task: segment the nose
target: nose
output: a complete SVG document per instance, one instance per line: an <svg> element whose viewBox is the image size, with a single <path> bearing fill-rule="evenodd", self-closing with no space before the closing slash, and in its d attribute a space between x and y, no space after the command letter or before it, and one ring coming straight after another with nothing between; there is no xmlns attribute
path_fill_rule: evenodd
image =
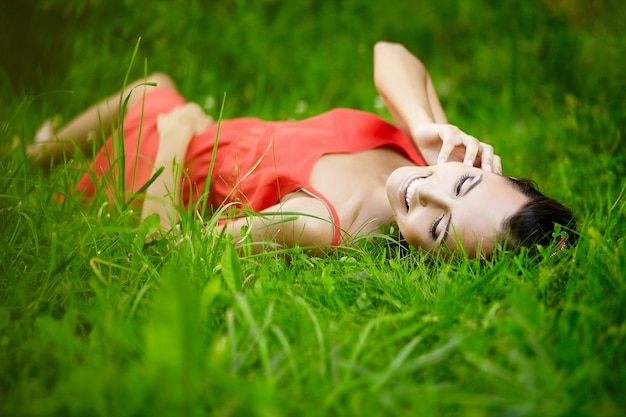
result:
<svg viewBox="0 0 626 417"><path fill-rule="evenodd" d="M430 205L441 208L448 208L449 204L449 199L445 193L445 191L441 185L434 181L427 183L423 184L418 191L418 200L420 205L425 207Z"/></svg>

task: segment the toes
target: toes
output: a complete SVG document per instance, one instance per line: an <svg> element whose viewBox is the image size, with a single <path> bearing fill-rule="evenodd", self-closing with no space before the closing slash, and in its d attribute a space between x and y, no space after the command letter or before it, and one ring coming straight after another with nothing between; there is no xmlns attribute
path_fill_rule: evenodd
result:
<svg viewBox="0 0 626 417"><path fill-rule="evenodd" d="M54 134L53 123L51 119L47 119L42 125L35 134L34 138L34 142L37 143L47 142L53 140L55 135Z"/></svg>

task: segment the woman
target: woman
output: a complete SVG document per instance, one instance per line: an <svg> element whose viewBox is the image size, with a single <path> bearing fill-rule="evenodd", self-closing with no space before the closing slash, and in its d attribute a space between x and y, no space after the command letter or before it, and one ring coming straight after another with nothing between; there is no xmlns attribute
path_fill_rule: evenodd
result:
<svg viewBox="0 0 626 417"><path fill-rule="evenodd" d="M159 168L164 167L160 176L146 188L141 218L158 213L166 231L178 221L178 209L202 198L205 184L208 188L208 202L213 206L229 205L257 214L237 217L223 223L227 231L238 241L253 242L255 250L261 250L265 241L283 245L308 247L316 253L364 234L380 231L383 226L395 221L403 237L412 245L431 251L444 247L465 252L470 256L489 256L498 243L512 246L550 244L555 223L570 228L574 222L571 211L539 193L527 182L501 176L501 161L490 145L481 142L448 123L428 73L422 63L401 45L381 42L374 47L374 75L376 87L396 122L396 127L373 115L356 110L337 109L303 121L268 122L253 118L242 118L215 123L196 105L184 100L169 77L158 73L130 85L122 94L128 97L128 112L124 119L125 181L128 190L136 191L142 188ZM55 134L49 121L39 131L28 153L37 161L44 164L72 149L71 141L79 147L89 147L90 133L117 123L116 103L119 93L83 112ZM119 154L109 139L77 187L91 196L95 190L94 173L110 186L121 173L118 164L112 163ZM159 86L135 88L145 81Z"/></svg>

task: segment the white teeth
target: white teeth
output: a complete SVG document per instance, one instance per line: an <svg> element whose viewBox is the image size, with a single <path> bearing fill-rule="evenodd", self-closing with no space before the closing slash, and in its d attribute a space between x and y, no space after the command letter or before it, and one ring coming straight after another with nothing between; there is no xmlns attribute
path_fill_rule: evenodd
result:
<svg viewBox="0 0 626 417"><path fill-rule="evenodd" d="M407 188L405 200L406 200L406 204L407 208L410 208L410 202L412 199L417 189L418 182L425 179L425 177L421 177L423 178L418 178L412 181Z"/></svg>

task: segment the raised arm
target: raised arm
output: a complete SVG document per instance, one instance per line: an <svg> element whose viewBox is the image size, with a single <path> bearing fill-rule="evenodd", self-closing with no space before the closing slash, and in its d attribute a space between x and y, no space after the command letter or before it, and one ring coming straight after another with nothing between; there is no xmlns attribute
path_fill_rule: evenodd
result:
<svg viewBox="0 0 626 417"><path fill-rule="evenodd" d="M461 161L469 165L479 166L485 169L501 172L500 158L494 154L492 147L463 132L457 127L449 124L440 103L430 76L422 62L402 45L380 41L374 48L374 81L377 89L398 126L411 137L429 165L451 161Z"/></svg>
<svg viewBox="0 0 626 417"><path fill-rule="evenodd" d="M436 95L431 78L422 62L402 45L388 42L378 42L374 48L374 80L377 89L398 126L411 136L417 127L424 124L439 123L447 123L447 119Z"/></svg>

